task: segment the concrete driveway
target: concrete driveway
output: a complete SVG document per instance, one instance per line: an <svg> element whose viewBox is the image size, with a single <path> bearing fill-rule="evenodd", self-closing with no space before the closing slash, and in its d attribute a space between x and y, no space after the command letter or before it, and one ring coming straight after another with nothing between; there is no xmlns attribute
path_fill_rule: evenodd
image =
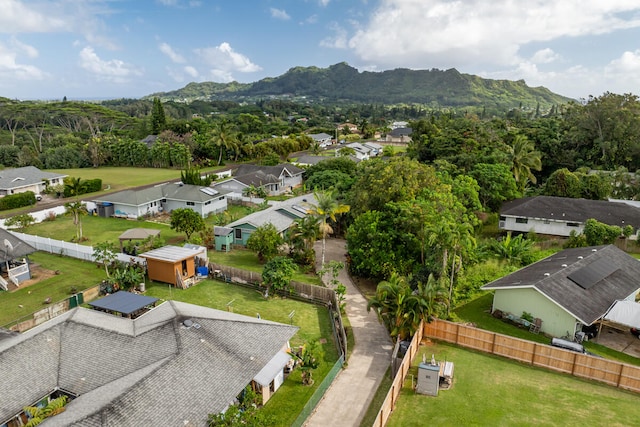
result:
<svg viewBox="0 0 640 427"><path fill-rule="evenodd" d="M607 326L603 326L602 330L594 342L635 357L640 358L640 340L630 333L628 329L621 330Z"/></svg>
<svg viewBox="0 0 640 427"><path fill-rule="evenodd" d="M337 376L314 412L308 419L305 425L312 427L322 427L331 426L338 427L359 426L378 387L389 366L393 347L392 342L385 328L379 322L374 312L366 310L367 302L352 282L345 269L344 270L340 272L339 279L347 288L346 301L346 313L351 324L355 340L355 345L347 366ZM326 243L325 262L332 260L345 262L346 241L337 239L328 239ZM320 269L322 241L315 246L318 269Z"/></svg>

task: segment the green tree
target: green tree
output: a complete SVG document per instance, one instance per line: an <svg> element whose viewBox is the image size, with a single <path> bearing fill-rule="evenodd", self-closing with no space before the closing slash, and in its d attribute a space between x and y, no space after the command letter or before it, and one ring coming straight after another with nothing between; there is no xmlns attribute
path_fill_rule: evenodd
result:
<svg viewBox="0 0 640 427"><path fill-rule="evenodd" d="M188 166L185 170L181 171L181 182L188 185L192 185L203 186L207 187L211 184L212 180L211 176L203 177L201 172L199 168L195 167Z"/></svg>
<svg viewBox="0 0 640 427"><path fill-rule="evenodd" d="M184 232L186 235L186 239L189 240L191 235L195 232L203 230L206 225L201 215L197 212L189 208L179 208L173 210L170 215L170 228L178 232Z"/></svg>
<svg viewBox="0 0 640 427"><path fill-rule="evenodd" d="M615 242L615 240L622 236L622 231L621 227L604 224L594 219L588 219L585 223L583 233L586 239L587 246L596 246L600 245L611 244Z"/></svg>
<svg viewBox="0 0 640 427"><path fill-rule="evenodd" d="M218 160L217 164L220 165L222 162L223 153L227 150L233 148L237 142L237 134L233 131L231 123L228 120L224 119L215 123L215 125L212 131L210 141L218 150Z"/></svg>
<svg viewBox="0 0 640 427"><path fill-rule="evenodd" d="M166 117L164 109L160 99L156 97L153 99L153 103L151 113L151 131L153 135L157 135L166 129Z"/></svg>
<svg viewBox="0 0 640 427"><path fill-rule="evenodd" d="M582 187L581 182L577 175L571 172L566 167L555 171L551 174L545 183L543 193L544 195L551 196L575 198L580 198L582 191Z"/></svg>
<svg viewBox="0 0 640 427"><path fill-rule="evenodd" d="M65 203L64 206L66 208L66 212L72 215L74 224L76 227L76 234L75 241L79 242L83 240L83 234L81 217L88 213L85 205L79 200Z"/></svg>
<svg viewBox="0 0 640 427"><path fill-rule="evenodd" d="M23 408L24 412L28 415L29 421L23 426L28 427L33 427L39 425L47 418L52 417L61 413L64 411L68 399L66 395L61 395L61 396L51 400L44 407L34 406L27 406Z"/></svg>
<svg viewBox="0 0 640 427"><path fill-rule="evenodd" d="M495 164L477 163L469 173L477 182L479 186L479 197L484 207L492 212L497 212L500 208L503 202L512 200L518 197L517 185L514 177L506 164L499 163Z"/></svg>
<svg viewBox="0 0 640 427"><path fill-rule="evenodd" d="M75 197L81 194L82 184L80 177L66 177L64 180L64 193L65 197Z"/></svg>
<svg viewBox="0 0 640 427"><path fill-rule="evenodd" d="M540 171L542 167L541 158L541 154L535 150L535 144L523 135L516 135L509 149L509 154L512 172L515 180L518 186L518 190L523 193L528 181L534 184L538 181L532 171Z"/></svg>
<svg viewBox="0 0 640 427"><path fill-rule="evenodd" d="M117 259L116 250L115 246L112 242L105 241L96 244L93 248L93 257L95 261L103 264L107 277L110 277L109 268L108 268L111 263Z"/></svg>
<svg viewBox="0 0 640 427"><path fill-rule="evenodd" d="M320 222L317 217L310 215L306 215L305 217L299 218L294 221L288 231L287 238L290 250L290 254L295 261L299 264L313 266L315 262L315 252L313 249L313 245L320 235Z"/></svg>
<svg viewBox="0 0 640 427"><path fill-rule="evenodd" d="M272 288L278 290L284 290L288 288L290 284L293 275L297 269L295 263L289 258L282 256L276 256L269 260L265 265L262 273L263 285L266 287L264 295L266 299L269 295L269 290Z"/></svg>
<svg viewBox="0 0 640 427"><path fill-rule="evenodd" d="M21 230L26 228L35 223L35 218L31 214L25 213L26 214L21 214L13 216L8 218L4 221L4 225L9 228L16 227Z"/></svg>
<svg viewBox="0 0 640 427"><path fill-rule="evenodd" d="M268 261L279 254L280 248L284 242L283 238L276 228L272 223L266 223L252 232L247 241L246 247L256 252L261 263L262 262Z"/></svg>
<svg viewBox="0 0 640 427"><path fill-rule="evenodd" d="M322 236L322 252L321 265L323 269L325 263L326 237L333 233L333 228L329 225L329 220L336 222L336 216L343 213L349 212L351 206L339 203L335 197L333 191L329 190L324 191L314 191L314 197L317 203L311 206L308 213L320 219L321 221L320 228L320 232Z"/></svg>
<svg viewBox="0 0 640 427"><path fill-rule="evenodd" d="M506 260L515 265L520 266L524 266L529 264L534 261L533 254L533 241L525 238L524 235L520 234L513 238L510 231L505 237L499 240L491 240L488 246L487 250L495 256L495 257Z"/></svg>
<svg viewBox="0 0 640 427"><path fill-rule="evenodd" d="M314 341L306 344L302 348L300 354L294 353L289 353L300 361L301 377L303 385L310 386L314 384L314 381L312 376L313 370L317 369L319 365L319 361L322 357L322 350L317 341Z"/></svg>

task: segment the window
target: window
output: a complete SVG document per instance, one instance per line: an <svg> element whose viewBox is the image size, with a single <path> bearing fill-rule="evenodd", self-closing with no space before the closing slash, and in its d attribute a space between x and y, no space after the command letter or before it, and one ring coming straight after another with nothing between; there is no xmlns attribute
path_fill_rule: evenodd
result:
<svg viewBox="0 0 640 427"><path fill-rule="evenodd" d="M204 203L204 205L208 205L212 202L210 201L208 201Z"/></svg>
<svg viewBox="0 0 640 427"><path fill-rule="evenodd" d="M542 222L545 224L550 224L550 220L546 219Z"/></svg>
<svg viewBox="0 0 640 427"><path fill-rule="evenodd" d="M516 218L516 223L521 224L526 224L528 223L528 219L526 218Z"/></svg>
<svg viewBox="0 0 640 427"><path fill-rule="evenodd" d="M567 226L570 227L579 227L579 223L573 222L567 222Z"/></svg>
<svg viewBox="0 0 640 427"><path fill-rule="evenodd" d="M505 221L506 219L506 217L504 216L500 216L499 219L501 221Z"/></svg>
<svg viewBox="0 0 640 427"><path fill-rule="evenodd" d="M236 229L235 232L235 238L238 239L242 239L242 230L240 229Z"/></svg>
<svg viewBox="0 0 640 427"><path fill-rule="evenodd" d="M186 202L186 205L189 206L193 206L196 204L193 202L188 202L190 201Z"/></svg>

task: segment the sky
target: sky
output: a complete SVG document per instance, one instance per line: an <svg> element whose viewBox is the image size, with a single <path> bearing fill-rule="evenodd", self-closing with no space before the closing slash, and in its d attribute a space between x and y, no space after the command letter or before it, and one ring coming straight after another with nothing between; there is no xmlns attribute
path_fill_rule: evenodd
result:
<svg viewBox="0 0 640 427"><path fill-rule="evenodd" d="M206 81L251 83L267 77L276 77L297 66L326 67L344 61L361 71L382 71L398 68L456 70L490 79L524 80L530 87L543 86L556 93L580 100L610 92L640 94L640 0L223 0L0 0L0 96L15 99L95 99L138 98L153 93L179 89L189 83Z"/></svg>

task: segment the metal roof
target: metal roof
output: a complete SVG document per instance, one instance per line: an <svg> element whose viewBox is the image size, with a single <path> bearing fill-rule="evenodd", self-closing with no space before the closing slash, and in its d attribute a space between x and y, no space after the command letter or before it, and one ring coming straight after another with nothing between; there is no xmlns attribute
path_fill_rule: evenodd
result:
<svg viewBox="0 0 640 427"><path fill-rule="evenodd" d="M288 354L282 351L278 352L262 369L254 378L256 382L263 386L269 386L270 382L282 371L292 357Z"/></svg>
<svg viewBox="0 0 640 427"><path fill-rule="evenodd" d="M169 245L139 254L140 257L162 261L175 262L190 258L202 252L201 250L194 249Z"/></svg>
<svg viewBox="0 0 640 427"><path fill-rule="evenodd" d="M89 303L90 306L108 311L121 313L127 315L138 311L158 301L158 298L151 297L132 293L124 291L119 291L115 293L104 297Z"/></svg>

